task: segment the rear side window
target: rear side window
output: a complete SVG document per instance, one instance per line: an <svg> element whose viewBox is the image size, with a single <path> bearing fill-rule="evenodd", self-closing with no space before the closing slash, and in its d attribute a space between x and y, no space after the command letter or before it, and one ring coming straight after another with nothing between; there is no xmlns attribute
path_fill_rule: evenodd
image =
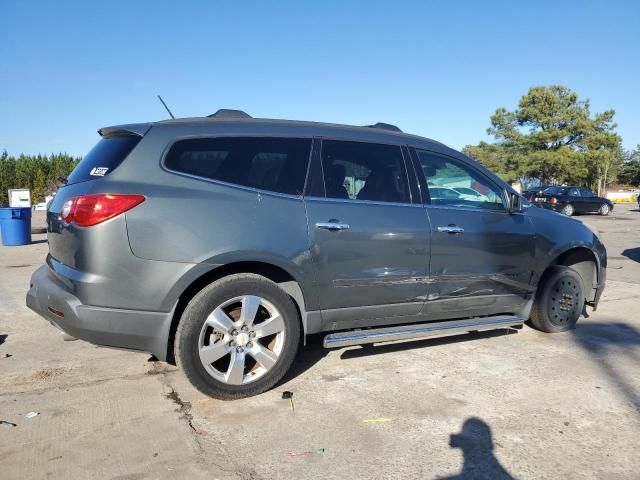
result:
<svg viewBox="0 0 640 480"><path fill-rule="evenodd" d="M331 198L399 203L410 203L405 167L400 147L391 145L375 144L359 142L324 140L322 144L322 163L327 198Z"/></svg>
<svg viewBox="0 0 640 480"><path fill-rule="evenodd" d="M122 162L139 142L142 137L131 135L102 138L96 145L82 160L71 173L68 178L67 184L77 183L99 178L106 176L119 166Z"/></svg>
<svg viewBox="0 0 640 480"><path fill-rule="evenodd" d="M302 194L308 165L312 139L279 138L219 137L178 140L170 149L166 156L164 166L173 171L258 189L293 195Z"/></svg>

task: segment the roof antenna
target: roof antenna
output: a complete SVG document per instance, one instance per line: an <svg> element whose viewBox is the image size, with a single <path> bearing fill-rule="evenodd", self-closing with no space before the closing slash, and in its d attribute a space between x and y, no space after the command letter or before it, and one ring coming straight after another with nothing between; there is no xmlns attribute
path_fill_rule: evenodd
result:
<svg viewBox="0 0 640 480"><path fill-rule="evenodd" d="M157 95L157 96L160 101L171 117L172 119L176 119L175 118L171 111L164 101L160 95Z"/></svg>

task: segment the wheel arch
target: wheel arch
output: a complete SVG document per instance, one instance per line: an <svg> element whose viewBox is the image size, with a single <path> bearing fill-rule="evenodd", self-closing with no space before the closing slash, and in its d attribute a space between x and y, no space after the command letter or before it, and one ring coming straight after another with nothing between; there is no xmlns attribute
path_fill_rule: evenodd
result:
<svg viewBox="0 0 640 480"><path fill-rule="evenodd" d="M242 273L251 273L263 276L277 284L291 297L298 311L303 330L303 336L313 328L309 326L310 319L307 314L305 298L301 285L291 273L280 266L261 261L239 261L218 266L206 272L191 282L181 293L174 309L167 340L167 351L166 358L168 363L175 364L174 347L175 334L181 316L190 300L205 287L215 281L230 275Z"/></svg>
<svg viewBox="0 0 640 480"><path fill-rule="evenodd" d="M600 262L597 255L589 248L585 246L572 246L556 256L545 268L540 278L547 272L550 267L557 266L566 266L576 270L583 280L585 289L585 299L587 303L595 300L598 282L598 276L600 269Z"/></svg>

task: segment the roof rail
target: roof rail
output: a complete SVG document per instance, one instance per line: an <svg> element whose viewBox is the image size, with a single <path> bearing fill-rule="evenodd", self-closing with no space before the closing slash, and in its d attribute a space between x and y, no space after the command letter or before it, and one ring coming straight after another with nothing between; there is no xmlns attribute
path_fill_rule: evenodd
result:
<svg viewBox="0 0 640 480"><path fill-rule="evenodd" d="M209 115L208 114L208 118L253 118L248 114L242 110L230 109L220 109L213 114Z"/></svg>
<svg viewBox="0 0 640 480"><path fill-rule="evenodd" d="M394 125L386 123L380 122L375 123L377 124L371 125L367 125L364 127L371 128L375 128L393 131L402 133L402 130L398 127Z"/></svg>

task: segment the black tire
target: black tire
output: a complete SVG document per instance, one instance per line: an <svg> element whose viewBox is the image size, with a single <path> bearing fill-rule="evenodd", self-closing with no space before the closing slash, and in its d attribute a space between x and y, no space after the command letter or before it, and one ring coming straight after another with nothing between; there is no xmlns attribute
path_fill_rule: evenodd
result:
<svg viewBox="0 0 640 480"><path fill-rule="evenodd" d="M600 206L598 213L602 216L605 216L609 215L611 209L610 208L608 204L604 203Z"/></svg>
<svg viewBox="0 0 640 480"><path fill-rule="evenodd" d="M574 208L572 204L567 204L562 208L561 213L562 213L567 216L572 216L575 212Z"/></svg>
<svg viewBox="0 0 640 480"><path fill-rule="evenodd" d="M585 300L583 279L575 270L565 266L555 266L549 268L541 280L531 314L531 322L536 329L549 333L563 332L573 329L583 311Z"/></svg>
<svg viewBox="0 0 640 480"><path fill-rule="evenodd" d="M196 294L186 307L178 325L175 337L175 356L177 364L194 387L204 394L217 399L230 400L256 395L273 387L285 374L290 367L296 355L300 341L300 321L298 311L289 295L267 278L254 274L236 274L215 281ZM256 295L273 304L283 318L285 329L284 342L277 361L264 375L250 383L239 385L231 385L218 380L208 373L199 357L199 340L204 323L211 312L226 301L246 295Z"/></svg>

